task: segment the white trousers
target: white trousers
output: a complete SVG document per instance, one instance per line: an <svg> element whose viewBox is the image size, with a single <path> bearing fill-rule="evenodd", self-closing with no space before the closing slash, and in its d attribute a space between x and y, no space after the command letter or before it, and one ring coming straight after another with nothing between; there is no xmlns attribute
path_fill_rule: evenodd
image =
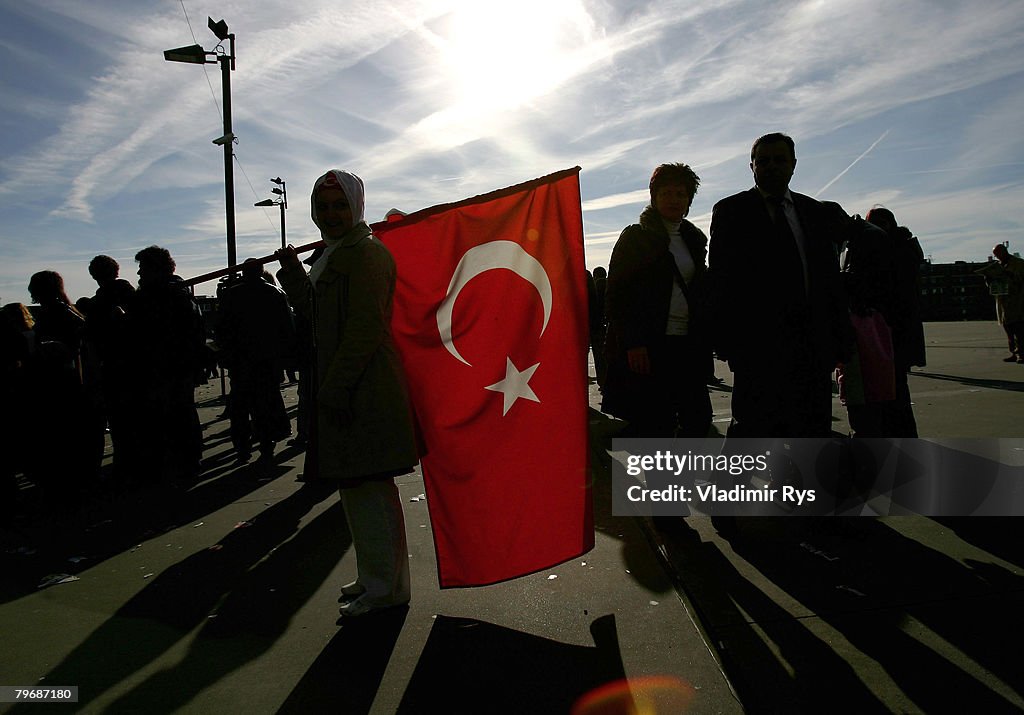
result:
<svg viewBox="0 0 1024 715"><path fill-rule="evenodd" d="M386 606L404 604L410 600L410 583L408 550L403 511L398 489L393 478L368 481L356 487L340 489L341 500L352 538L357 560L357 580L367 591L359 599L372 606Z"/></svg>

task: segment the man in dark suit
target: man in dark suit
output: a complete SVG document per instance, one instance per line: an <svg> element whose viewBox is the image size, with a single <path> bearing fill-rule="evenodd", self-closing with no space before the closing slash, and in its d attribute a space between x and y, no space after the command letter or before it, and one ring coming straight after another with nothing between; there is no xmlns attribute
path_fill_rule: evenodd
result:
<svg viewBox="0 0 1024 715"><path fill-rule="evenodd" d="M797 162L792 138L775 132L761 137L753 143L750 166L756 186L720 201L714 206L708 259L712 278L716 355L729 363L735 378L732 400L733 419L727 435L741 437L827 437L831 431L831 374L837 363L852 349L852 335L841 286L836 253L831 238L833 220L820 202L788 189Z"/></svg>

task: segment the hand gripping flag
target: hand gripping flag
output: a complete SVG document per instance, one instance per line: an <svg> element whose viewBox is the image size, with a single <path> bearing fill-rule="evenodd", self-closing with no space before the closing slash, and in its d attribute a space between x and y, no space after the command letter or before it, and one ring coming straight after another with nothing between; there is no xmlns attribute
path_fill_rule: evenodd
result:
<svg viewBox="0 0 1024 715"><path fill-rule="evenodd" d="M438 206L372 227L396 259L398 276L392 329L408 376L410 394L426 449L422 464L442 588L486 585L532 573L585 553L594 543L587 442L587 309L578 167L457 203Z"/></svg>

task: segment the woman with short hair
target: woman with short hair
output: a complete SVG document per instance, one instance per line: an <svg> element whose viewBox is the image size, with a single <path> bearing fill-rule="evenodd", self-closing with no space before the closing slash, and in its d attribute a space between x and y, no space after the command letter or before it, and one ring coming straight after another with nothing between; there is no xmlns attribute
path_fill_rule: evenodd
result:
<svg viewBox="0 0 1024 715"><path fill-rule="evenodd" d="M605 341L608 372L604 389L603 410L630 422L623 436L650 437L705 437L711 426L712 411L706 381L710 352L700 321L704 313L707 241L701 230L685 219L699 185L699 177L687 164L662 164L653 171L649 184L651 202L640 215L639 223L624 228L613 249L608 272L605 305L607 332Z"/></svg>

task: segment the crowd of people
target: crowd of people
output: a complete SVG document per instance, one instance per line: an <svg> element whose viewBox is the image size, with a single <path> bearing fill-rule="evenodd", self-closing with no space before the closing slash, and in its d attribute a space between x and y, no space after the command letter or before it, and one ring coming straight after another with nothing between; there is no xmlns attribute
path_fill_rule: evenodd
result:
<svg viewBox="0 0 1024 715"><path fill-rule="evenodd" d="M917 239L886 208L874 207L863 218L789 189L797 162L794 141L776 132L756 139L749 154L754 187L715 203L709 237L686 218L701 181L692 168L679 162L657 166L649 181L650 203L616 241L608 267L588 276L591 340L604 411L626 421L624 437L707 437L713 420L708 385L716 383L713 358L727 362L734 375L730 437L829 437L834 377L857 437L915 437L917 433L906 372L926 362L916 274L923 255ZM291 247L278 251L280 290L258 260L243 263L240 280L221 286L216 341L220 363L232 376L227 413L237 463L248 463L255 443L263 463L272 461L276 444L292 434L280 391L283 367L299 365L298 435L289 444L309 448L305 472L337 483L357 554L358 578L341 588L342 615L356 616L409 601L409 578L402 510L394 478L415 468L419 455L403 371L389 329L397 269L390 253L364 221L364 183L354 174L332 169L316 180L311 197L311 215L326 244L305 268ZM9 518L16 502L16 475L25 474L53 503L71 505L100 479L106 430L113 444L113 478L118 482L177 483L198 477L203 444L193 389L208 376L210 351L200 309L166 249L153 245L138 252L138 289L119 277L119 265L109 256L97 256L88 267L98 286L95 295L71 304L58 273L41 270L28 283L35 307L4 305L0 326L5 454L0 497ZM1005 302L1011 358L1024 363L1019 306ZM1002 273L990 277L1020 287L1020 263L999 257Z"/></svg>
<svg viewBox="0 0 1024 715"><path fill-rule="evenodd" d="M238 466L249 461L255 446L262 464L272 463L276 445L292 434L280 389L285 369L299 369L298 435L288 444L309 450L304 476L330 480L338 486L357 557L358 577L341 589L341 615L353 617L408 602L410 586L403 514L394 477L411 472L420 459L404 375L389 329L397 268L388 250L373 235L363 217L363 183L356 175L332 169L317 181L311 197L312 217L327 246L308 261L308 274L292 248L279 251L281 291L259 261L251 259L242 264L240 277L219 285L217 320L212 330L217 363L230 375L230 393L226 396L232 446ZM4 437L9 439L0 476L0 527L16 516L20 474L39 489L42 503L59 506L53 516L65 516L106 478L118 489L149 485L182 486L200 477L203 442L194 389L208 379L211 353L201 310L167 249L151 246L138 252L138 290L120 277L116 260L98 255L88 267L98 286L95 296L71 304L59 273L45 270L32 276L29 287L35 306L7 305L0 320ZM101 471L107 432L113 447L112 470Z"/></svg>
<svg viewBox="0 0 1024 715"><path fill-rule="evenodd" d="M709 239L685 218L700 183L696 173L686 164L664 164L655 168L649 184L650 201L637 223L625 228L613 248L603 302L606 335L603 345L593 345L608 367L598 371L604 411L628 421L625 435L706 437L712 422L707 383L718 381L707 367L713 354L734 372L730 437L819 437L831 434L832 385L837 373L853 430L857 436L917 437L907 380L910 366L925 366L925 346L918 302L918 268L924 255L918 241L886 208L873 207L864 218L849 215L839 204L820 202L788 188L797 163L794 141L785 134L772 133L755 140L749 159L755 187L715 203Z"/></svg>
<svg viewBox="0 0 1024 715"><path fill-rule="evenodd" d="M4 453L2 479L4 494L14 496L16 474L23 474L41 489L44 501L61 511L71 509L100 483L106 431L115 447L111 481L125 487L131 482L163 482L193 478L199 474L202 438L193 392L207 348L201 312L185 282L174 274L175 262L166 249L153 245L138 252L138 289L119 277L119 266L112 257L100 255L88 267L98 286L95 295L72 303L66 294L62 277L54 271L40 271L32 276L28 287L35 306L32 310L20 303L5 305L0 326L3 372L4 436L12 441ZM6 511L12 512L16 499L4 499Z"/></svg>
<svg viewBox="0 0 1024 715"><path fill-rule="evenodd" d="M72 303L65 291L62 277L54 271L39 271L28 282L33 308L17 303L5 305L0 318L0 358L2 365L3 436L7 439L0 481L3 523L10 521L18 507L18 474L37 487L43 509L64 515L97 493L123 492L131 488L188 484L200 477L203 442L194 389L207 381L213 350L208 343L207 324L189 286L175 273L176 263L167 249L152 245L136 253L138 288L119 276L120 267L114 258L100 254L89 263L89 272L98 285L95 294ZM220 293L224 315L218 335L219 361L231 374L232 389L228 399L232 438L240 461L247 461L254 437L264 460L291 431L279 390L282 368L296 349L291 309L282 291L262 280L262 266L254 283L248 264L239 279ZM110 470L101 470L107 434L114 450Z"/></svg>

